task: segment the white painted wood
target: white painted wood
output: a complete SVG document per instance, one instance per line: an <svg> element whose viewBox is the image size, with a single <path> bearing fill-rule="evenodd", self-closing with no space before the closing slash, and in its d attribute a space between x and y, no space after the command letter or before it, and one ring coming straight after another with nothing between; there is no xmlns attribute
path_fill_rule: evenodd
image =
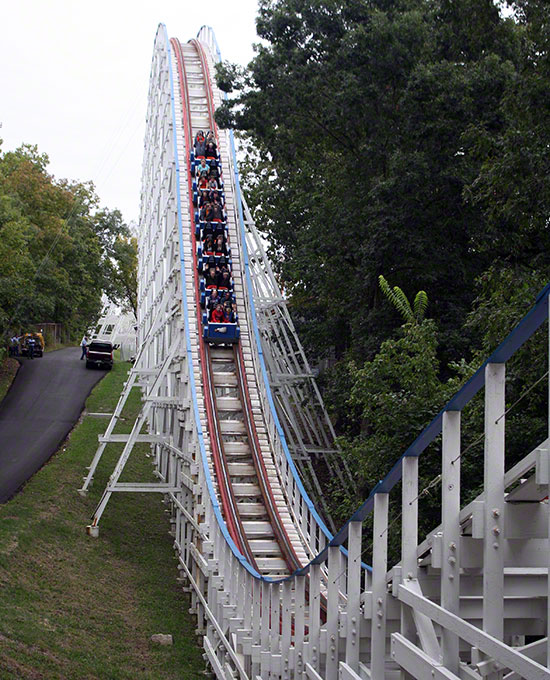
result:
<svg viewBox="0 0 550 680"><path fill-rule="evenodd" d="M373 554L372 592L373 604L373 614L371 626L371 665L370 670L373 678L384 678L386 654L385 650L386 640L386 604L387 596L386 583L387 561L387 539L389 499L387 493L377 493L374 498ZM347 661L347 646L346 648L346 663Z"/></svg>
<svg viewBox="0 0 550 680"><path fill-rule="evenodd" d="M373 582L361 570L360 524L350 528L347 558L337 546L328 549L328 561L279 585L260 582L230 546L216 516L217 489L201 379L199 344L201 323L196 314L186 146L180 88L174 51L161 30L155 43L146 134L140 226L139 305L138 331L143 356L130 378L142 390L149 409L144 420L157 480L151 484L112 481L107 491L164 490L183 584L191 590L192 604L211 670L220 678L275 680L279 678L360 678L438 677L478 678L494 676L491 657L525 677L548 677L542 664L527 666L522 648L512 648L481 630L487 621L492 626L498 606L507 642L525 634L542 635L546 633L549 555L547 494L550 476L546 441L505 474L499 459L494 466L492 448L503 454L503 418L488 383L485 494L459 511L459 473L451 460L461 453L456 414L444 414L442 472L442 523L418 546L416 459L403 460L402 562L387 574L386 543L395 527L387 524L388 494L376 494ZM244 201L239 201L227 133L218 131L246 377L252 406L250 416L258 434L260 452L283 526L296 549L299 563L307 564L328 542L294 475L280 432L284 432L296 467L306 475L321 507L325 501L311 460L323 461L333 478L353 482L335 452L333 432L251 216ZM236 374L225 349L213 348L213 382L223 430L223 446L238 506L259 569L266 577L287 576L289 570L278 549L264 508L242 417ZM193 42L183 46L191 90L192 128L208 126L206 77ZM500 558L490 557L492 498L500 507ZM487 574L498 567L501 562L500 604L485 603L490 589ZM200 30L211 72L216 48L210 28ZM469 647L477 647L476 665L457 664L457 637L465 659ZM152 389L175 338L180 341L157 389ZM264 371L268 377L276 412L271 410ZM392 630L395 642L398 662L388 650ZM253 301L262 345L256 343ZM244 245L248 246L250 280L246 275ZM242 207L246 225L242 235L238 212ZM220 106L222 94L213 87L214 104ZM326 602L326 619L317 605ZM181 240L177 216L178 204L182 227ZM173 98L168 68L172 67Z"/></svg>
<svg viewBox="0 0 550 680"><path fill-rule="evenodd" d="M512 670L516 671L528 680L550 678L550 670L520 654L489 634L457 616L448 612L438 605L413 592L404 585L399 585L399 598L434 621L452 631L460 637Z"/></svg>
<svg viewBox="0 0 550 680"><path fill-rule="evenodd" d="M391 653L392 659L409 672L412 677L419 678L434 678L434 680L459 680L459 676L442 666L440 662L436 662L430 657L403 636L398 633L394 633L391 638Z"/></svg>
<svg viewBox="0 0 550 680"><path fill-rule="evenodd" d="M418 457L404 457L402 463L402 518L401 541L401 565L400 572L403 578L408 582L417 578L417 559L416 552L418 540ZM409 608L401 607L401 632L404 637L413 642L416 640L416 628L412 614ZM405 670L401 676L401 680L411 680L411 675Z"/></svg>
<svg viewBox="0 0 550 680"><path fill-rule="evenodd" d="M483 595L484 599L483 620L483 630L499 640L503 640L503 586L504 553L503 524L504 488L504 431L505 419L503 415L505 408L505 364L488 364L485 371L485 413L484 492L485 537L483 551Z"/></svg>
<svg viewBox="0 0 550 680"><path fill-rule="evenodd" d="M460 505L460 412L456 411L446 411L443 416L442 467L443 478L442 483L442 542L441 601L442 607L455 614L459 614L460 580L460 527L459 523ZM456 676L459 671L459 641L457 636L444 628L441 633L441 644L444 666Z"/></svg>

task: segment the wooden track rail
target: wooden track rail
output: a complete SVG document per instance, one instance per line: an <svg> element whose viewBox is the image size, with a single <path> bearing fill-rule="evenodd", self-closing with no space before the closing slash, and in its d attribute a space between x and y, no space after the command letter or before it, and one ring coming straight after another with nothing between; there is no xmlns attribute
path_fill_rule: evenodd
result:
<svg viewBox="0 0 550 680"><path fill-rule="evenodd" d="M501 680L550 680L550 640L548 633L550 546L550 441L548 436L511 467L506 465L505 433L516 423L506 417L506 361L548 321L550 285L543 290L526 316L400 457L338 533L331 537L301 482L290 448L298 455L331 450L330 430L316 396L314 410L298 413L292 403L316 390L273 278L259 271L265 259L250 213L241 195L232 133L215 129L213 113L224 97L212 84L213 65L220 57L212 30L203 26L197 39L185 44L169 39L165 26L160 26L155 41L149 92L140 223L138 357L81 490L86 491L106 445L124 446L88 531L97 537L99 519L112 492L162 492L169 513L181 583L188 589L208 665L218 680ZM221 160L240 334L239 347L208 346L203 341L189 157L197 127L215 130ZM486 414L482 432L467 435L485 439L482 493L466 505L461 502L461 412L479 391L483 393ZM419 458L440 437L441 455L430 490L441 493L441 523L427 536L418 536ZM119 481L134 443L149 442L156 482ZM140 388L144 404L130 434L115 434L128 393L135 387ZM350 476L331 451L326 463L344 482ZM401 546L399 560L388 563L388 537ZM365 545L372 545L373 564L369 568L361 562ZM550 351L547 344L538 360L544 375ZM400 523L390 522L390 498L400 515Z"/></svg>

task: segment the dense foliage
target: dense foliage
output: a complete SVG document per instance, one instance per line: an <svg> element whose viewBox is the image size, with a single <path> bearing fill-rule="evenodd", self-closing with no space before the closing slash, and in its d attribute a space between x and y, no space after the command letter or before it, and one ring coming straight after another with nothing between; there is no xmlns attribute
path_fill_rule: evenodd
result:
<svg viewBox="0 0 550 680"><path fill-rule="evenodd" d="M123 302L132 292L135 300L135 268L137 249L118 210L98 209L98 199L91 184L57 180L47 172L48 156L39 153L36 147L26 145L15 151L0 153L0 336L4 341L10 334L25 331L29 325L49 322L62 323L70 334L80 334L93 323L101 307L101 295L104 290L114 301Z"/></svg>
<svg viewBox="0 0 550 680"><path fill-rule="evenodd" d="M260 0L257 30L262 41L247 71L226 63L218 66L218 82L231 96L217 114L219 124L237 129L251 150L242 172L258 226L265 232L298 329L314 362L330 359L331 369L320 376L336 424L355 466L363 492L383 474L442 404L529 308L548 277L550 252L548 221L549 207L550 65L548 30L550 9L543 0L517 0L505 12L492 0ZM378 283L380 274L410 297L422 289L429 299L428 319L400 327L399 313L382 295ZM512 458L541 435L541 403L535 392L524 416L526 438L509 446ZM538 372L525 350L511 370L509 394L512 401ZM481 408L474 404L465 419L472 429L480 423ZM475 487L480 465L465 463L465 474Z"/></svg>

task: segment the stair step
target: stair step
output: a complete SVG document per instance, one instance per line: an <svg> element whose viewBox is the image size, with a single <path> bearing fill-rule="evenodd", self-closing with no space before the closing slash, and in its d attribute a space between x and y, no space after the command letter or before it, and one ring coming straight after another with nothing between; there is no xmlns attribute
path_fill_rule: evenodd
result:
<svg viewBox="0 0 550 680"><path fill-rule="evenodd" d="M276 541L272 540L251 539L249 541L249 545L254 555L257 556L261 555L268 556L276 556L280 557L281 553L279 545Z"/></svg>
<svg viewBox="0 0 550 680"><path fill-rule="evenodd" d="M232 484L234 494L238 497L255 498L261 498L261 492L260 487L256 484L239 482Z"/></svg>
<svg viewBox="0 0 550 680"><path fill-rule="evenodd" d="M249 517L253 517L257 519L262 518L266 516L266 511L265 507L263 503L255 502L238 502L237 505L238 511L241 517L242 518Z"/></svg>
<svg viewBox="0 0 550 680"><path fill-rule="evenodd" d="M269 557L261 557L255 560L259 570L265 575L282 575L288 573L288 568L285 561L281 558Z"/></svg>
<svg viewBox="0 0 550 680"><path fill-rule="evenodd" d="M235 373L229 372L213 372L213 382L215 386L233 387L237 386L237 377Z"/></svg>
<svg viewBox="0 0 550 680"><path fill-rule="evenodd" d="M230 411L234 411L238 412L242 411L242 405L240 399L233 397L219 397L216 399L216 403L218 410Z"/></svg>
<svg viewBox="0 0 550 680"><path fill-rule="evenodd" d="M222 434L246 434L246 428L244 422L236 420L220 420L219 422L220 430Z"/></svg>
<svg viewBox="0 0 550 680"><path fill-rule="evenodd" d="M229 462L228 464L229 474L233 477L248 477L252 476L256 477L256 471L254 465L250 463L242 462Z"/></svg>
<svg viewBox="0 0 550 680"><path fill-rule="evenodd" d="M266 521L243 521L243 527L247 536L248 537L259 536L273 536L273 530L270 522Z"/></svg>
<svg viewBox="0 0 550 680"><path fill-rule="evenodd" d="M217 360L221 359L228 360L233 360L233 353L232 349L215 347L210 347L210 357Z"/></svg>

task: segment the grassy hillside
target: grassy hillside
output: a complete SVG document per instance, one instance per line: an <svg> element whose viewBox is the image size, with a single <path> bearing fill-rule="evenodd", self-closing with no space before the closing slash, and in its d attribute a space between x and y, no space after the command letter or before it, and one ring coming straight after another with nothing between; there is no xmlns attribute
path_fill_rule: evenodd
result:
<svg viewBox="0 0 550 680"><path fill-rule="evenodd" d="M61 449L12 501L0 507L0 679L46 679L150 680L197 679L205 669L194 631L194 622L188 613L189 603L176 581L177 572L167 518L160 494L114 494L102 519L99 540L88 537L84 531L122 446L108 446L88 497L84 498L76 493L97 446L97 435L105 431L109 418L85 415ZM87 413L112 412L117 401L130 364L118 364L96 387L86 403ZM151 480L151 462L135 449L122 480ZM129 432L140 403L138 390L122 414L125 419L116 432ZM160 648L149 641L152 633L172 633L175 645ZM143 455L149 448L141 445Z"/></svg>

